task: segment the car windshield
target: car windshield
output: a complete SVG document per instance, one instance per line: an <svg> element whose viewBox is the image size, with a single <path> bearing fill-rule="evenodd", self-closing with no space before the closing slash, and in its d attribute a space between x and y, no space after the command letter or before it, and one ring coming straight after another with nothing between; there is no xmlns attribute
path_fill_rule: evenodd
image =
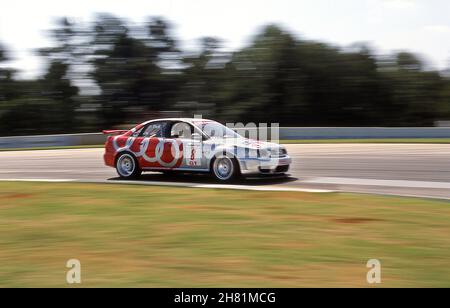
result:
<svg viewBox="0 0 450 308"><path fill-rule="evenodd" d="M211 121L197 121L199 122L195 122L195 123L205 134L211 138L240 138L242 137L231 129L217 122Z"/></svg>

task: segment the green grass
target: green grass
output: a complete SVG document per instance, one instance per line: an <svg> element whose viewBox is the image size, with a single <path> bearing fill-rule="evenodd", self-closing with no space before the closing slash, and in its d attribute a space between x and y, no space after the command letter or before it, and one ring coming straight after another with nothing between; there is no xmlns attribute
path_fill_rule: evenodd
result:
<svg viewBox="0 0 450 308"><path fill-rule="evenodd" d="M66 261L75 257L82 262L82 287L308 287L366 287L366 262L373 257L382 261L383 287L450 287L450 203L445 201L347 194L316 194L285 192L260 192L90 184L60 183L24 183L0 182L0 287L65 287Z"/></svg>

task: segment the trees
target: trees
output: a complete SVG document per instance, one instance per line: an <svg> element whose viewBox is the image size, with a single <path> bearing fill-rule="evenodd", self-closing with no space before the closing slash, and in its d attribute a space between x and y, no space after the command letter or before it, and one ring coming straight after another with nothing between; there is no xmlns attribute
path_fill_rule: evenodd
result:
<svg viewBox="0 0 450 308"><path fill-rule="evenodd" d="M276 26L272 25L267 27L257 36L249 47L235 53L231 65L233 69L232 74L233 85L230 99L233 103L233 109L228 118L238 117L242 121L262 122L269 123L276 121L286 124L297 122L303 117L304 95L304 72L302 68L296 38ZM297 111L294 116L293 110Z"/></svg>
<svg viewBox="0 0 450 308"><path fill-rule="evenodd" d="M52 120L52 126L55 131L74 132L80 124L76 122L76 115L75 111L79 104L78 100L79 88L73 84L78 80L84 77L83 72L80 68L84 62L81 58L83 48L85 48L85 42L81 40L82 35L76 25L67 18L60 18L56 23L56 28L51 31L50 34L56 46L49 48L43 48L38 51L40 55L46 58L48 64L47 71L39 81L40 89L47 100L47 108L53 112L57 112L58 118Z"/></svg>
<svg viewBox="0 0 450 308"><path fill-rule="evenodd" d="M402 52L393 55L382 65L383 69L382 77L383 87L389 94L389 111L387 124L393 126L433 126L443 112L443 106L440 105L442 92L445 87L446 81L438 72L424 71L422 61L414 55L406 52ZM450 103L449 96L446 100Z"/></svg>
<svg viewBox="0 0 450 308"><path fill-rule="evenodd" d="M380 92L379 77L376 61L367 47L361 48L356 51L348 52L320 43L300 40L278 27L273 25L264 29L254 40L250 46L234 54L232 64L234 85L230 100L234 102L231 118L237 116L243 121L279 122L283 125L346 125L350 123L357 125L369 125L379 119L378 105Z"/></svg>
<svg viewBox="0 0 450 308"><path fill-rule="evenodd" d="M218 117L227 106L228 101L227 98L228 91L227 86L229 79L227 72L227 65L230 59L229 53L222 51L222 43L219 39L212 37L204 37L199 40L199 52L184 55L179 98L178 99L179 103L174 108L180 108L184 111L193 114L201 114L207 117Z"/></svg>
<svg viewBox="0 0 450 308"><path fill-rule="evenodd" d="M110 15L100 15L96 21L91 44L93 52L93 58L91 62L93 69L91 76L101 89L100 99L102 106L102 116L105 125L114 125L122 123L126 120L128 113L165 110L174 98L173 86L176 82L175 78L168 78L167 73L175 69L171 66L177 58L171 59L177 52L175 42L169 35L169 26L161 19L152 19L144 29L140 29L139 33L142 37L134 37L122 20Z"/></svg>
<svg viewBox="0 0 450 308"><path fill-rule="evenodd" d="M14 82L13 77L14 71L10 69L6 68L2 68L1 65L9 60L6 49L1 43L0 46L0 105L16 97L16 91L13 84Z"/></svg>
<svg viewBox="0 0 450 308"><path fill-rule="evenodd" d="M0 44L0 134L8 134L8 126L14 123L10 119L11 110L17 108L15 101L19 95L20 91L18 87L18 83L14 79L14 71L10 69L2 67L2 64L9 60L6 49L3 45Z"/></svg>
<svg viewBox="0 0 450 308"><path fill-rule="evenodd" d="M227 122L275 122L289 126L430 126L437 120L450 119L450 79L440 72L428 70L420 58L406 51L379 57L367 45L359 44L343 48L320 42L304 40L276 25L269 25L261 29L248 45L233 52L226 51L220 38L206 37L199 40L198 49L187 52L180 49L177 40L173 37L171 24L161 18L150 18L145 23L131 24L125 20L108 14L99 14L93 24L80 24L65 18L60 19L50 34L54 44L49 48L41 48L38 53L46 60L47 70L35 80L16 80L15 72L1 65L7 58L6 48L0 48L0 134L59 133L100 130L106 127L132 124L168 111L187 116L199 114Z"/></svg>
<svg viewBox="0 0 450 308"><path fill-rule="evenodd" d="M373 54L368 46L356 45L349 49L337 48L326 44L298 39L274 25L265 28L253 41L249 46L235 53L230 64L232 68L232 84L229 101L231 102L227 119L232 120L262 122L279 122L283 125L312 126L431 126L442 115L445 105L450 105L450 100L443 90L447 82L438 72L426 71L421 60L412 54L403 52L381 60Z"/></svg>

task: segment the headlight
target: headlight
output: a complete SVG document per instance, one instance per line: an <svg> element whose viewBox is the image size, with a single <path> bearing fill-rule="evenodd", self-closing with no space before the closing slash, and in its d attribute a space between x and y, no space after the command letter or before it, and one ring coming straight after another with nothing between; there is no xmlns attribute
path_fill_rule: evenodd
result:
<svg viewBox="0 0 450 308"><path fill-rule="evenodd" d="M258 156L263 159L269 159L271 157L271 153L270 150L265 149L262 149L258 150Z"/></svg>
<svg viewBox="0 0 450 308"><path fill-rule="evenodd" d="M287 155L287 150L284 148L283 148L279 147L281 148L276 148L271 150L271 157L274 158L282 157Z"/></svg>
<svg viewBox="0 0 450 308"><path fill-rule="evenodd" d="M246 157L249 158L258 158L259 156L259 151L255 149L246 149Z"/></svg>

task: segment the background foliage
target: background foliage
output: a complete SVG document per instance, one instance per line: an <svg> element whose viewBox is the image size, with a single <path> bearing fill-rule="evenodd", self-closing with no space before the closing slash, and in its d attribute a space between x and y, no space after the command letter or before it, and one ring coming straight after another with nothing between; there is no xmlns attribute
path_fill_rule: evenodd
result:
<svg viewBox="0 0 450 308"><path fill-rule="evenodd" d="M76 24L63 17L50 34L54 43L51 48L44 48L36 52L48 62L45 74L34 80L17 79L17 73L4 65L9 59L6 47L0 45L0 135L9 135L83 132L130 125L149 119L162 116L190 116L198 114L225 122L277 122L285 126L433 126L436 120L450 119L450 78L441 72L427 70L421 58L407 51L380 56L363 44L356 44L350 48L340 48L319 42L303 40L275 25L268 25L261 30L245 48L232 52L225 51L219 38L200 38L198 50L194 52L181 49L173 34L170 23L160 18L150 18L145 24L131 25L120 18L106 14L99 14L93 24Z"/></svg>

